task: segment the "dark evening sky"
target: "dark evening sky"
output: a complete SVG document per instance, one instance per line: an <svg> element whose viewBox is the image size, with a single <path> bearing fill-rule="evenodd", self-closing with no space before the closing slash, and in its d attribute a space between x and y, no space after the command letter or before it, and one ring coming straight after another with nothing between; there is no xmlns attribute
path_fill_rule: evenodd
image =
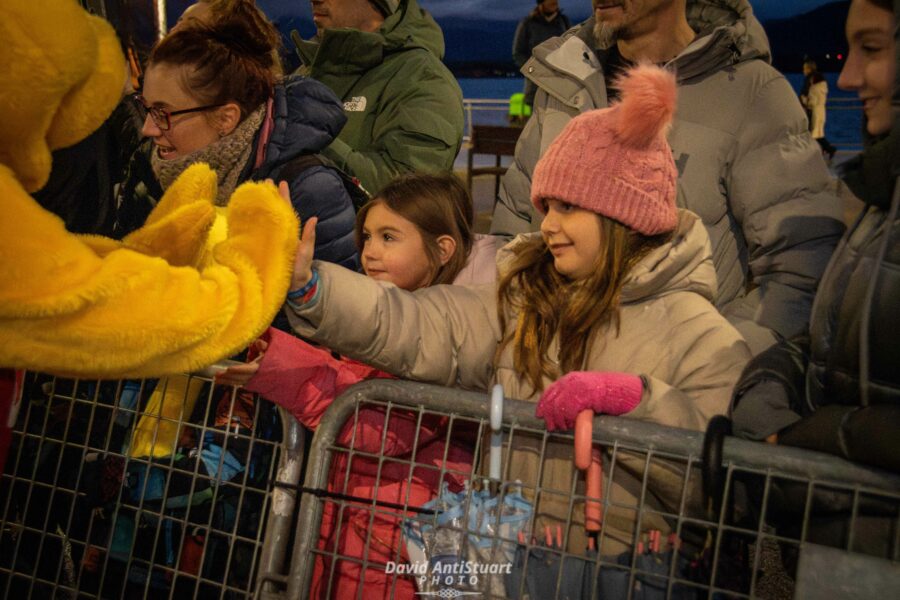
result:
<svg viewBox="0 0 900 600"><path fill-rule="evenodd" d="M514 15L525 15L534 5L534 0L419 0L420 4L438 16L463 16L480 14L489 17L499 19L513 18ZM790 16L802 13L829 2L831 0L749 0L760 20ZM582 17L589 13L590 0L561 0L560 4L563 10L573 16Z"/></svg>
<svg viewBox="0 0 900 600"><path fill-rule="evenodd" d="M420 5L432 12L437 17L449 16L509 20L518 20L534 7L534 0L418 0ZM749 0L760 20L785 17L803 13L833 0ZM305 0L257 0L274 19L281 15L299 14L309 16L309 2ZM590 0L560 0L560 4L564 12L575 18L584 18L590 11Z"/></svg>

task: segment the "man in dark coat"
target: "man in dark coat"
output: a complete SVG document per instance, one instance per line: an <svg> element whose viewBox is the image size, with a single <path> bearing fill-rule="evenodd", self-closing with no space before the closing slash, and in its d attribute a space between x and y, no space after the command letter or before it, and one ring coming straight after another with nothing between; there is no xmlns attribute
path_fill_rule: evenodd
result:
<svg viewBox="0 0 900 600"><path fill-rule="evenodd" d="M559 0L537 0L537 6L530 14L519 22L515 35L512 50L514 62L518 68L522 68L531 56L533 48L553 37L560 36L571 27L569 19L559 10ZM525 103L531 107L537 87L526 77L525 82Z"/></svg>

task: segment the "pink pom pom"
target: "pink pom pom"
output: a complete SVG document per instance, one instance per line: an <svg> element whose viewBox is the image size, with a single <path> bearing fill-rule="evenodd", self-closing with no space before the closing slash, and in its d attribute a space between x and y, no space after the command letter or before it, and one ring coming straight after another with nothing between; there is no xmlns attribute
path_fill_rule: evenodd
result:
<svg viewBox="0 0 900 600"><path fill-rule="evenodd" d="M649 64L640 64L626 72L617 84L621 94L621 101L618 106L618 117L616 127L617 136L622 143L637 148L645 148L657 137L666 135L671 125L676 105L677 92L675 75L671 71Z"/></svg>

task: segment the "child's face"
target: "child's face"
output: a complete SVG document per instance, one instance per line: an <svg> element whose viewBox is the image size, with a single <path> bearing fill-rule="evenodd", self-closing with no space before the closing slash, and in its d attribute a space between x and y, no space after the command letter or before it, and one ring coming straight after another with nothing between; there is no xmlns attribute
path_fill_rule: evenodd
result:
<svg viewBox="0 0 900 600"><path fill-rule="evenodd" d="M421 233L413 223L388 208L383 203L373 205L366 215L363 230L362 264L366 275L380 281L388 281L405 290L412 291L428 285L433 276L434 268L429 259Z"/></svg>
<svg viewBox="0 0 900 600"><path fill-rule="evenodd" d="M558 272L572 279L584 279L594 272L601 247L601 236L600 219L596 213L556 200L551 199L546 201L546 214L541 224L541 232L544 240L554 257L554 265Z"/></svg>

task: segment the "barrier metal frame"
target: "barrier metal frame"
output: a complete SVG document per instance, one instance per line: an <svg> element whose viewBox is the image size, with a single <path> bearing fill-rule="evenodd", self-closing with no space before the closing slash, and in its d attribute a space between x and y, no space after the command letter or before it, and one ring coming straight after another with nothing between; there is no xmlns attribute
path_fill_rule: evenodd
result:
<svg viewBox="0 0 900 600"><path fill-rule="evenodd" d="M230 396L227 419L232 421L238 389L209 385L202 400L207 403L202 423L192 423L184 412L176 419L160 418L179 427L189 425L199 439L209 431L220 437L223 449L238 443L246 444L246 454L268 455L268 472L257 474L260 480L249 486L247 469L229 481L218 481L201 468L201 460L194 460L192 471L175 468L173 458L135 458L119 446L141 416L141 403L131 409L119 405L125 382L66 379L29 373L35 384L23 386L21 408L13 431L10 451L0 483L0 597L35 598L44 596L80 598L115 597L163 598L163 593L154 584L165 578L170 584L165 598L252 597L258 571L280 570L293 529L296 492L303 462L305 430L284 410L274 406L273 429L281 429L281 442L258 438L255 427L252 433L207 425L221 393ZM85 509L85 457L91 454L122 459L127 467L146 468L139 501L124 501L125 491L116 490L113 514L101 514L107 509ZM136 557L142 552L135 532L127 562L111 567L111 538L117 519L127 511L137 524L156 521L149 559ZM188 532L198 528L224 541L228 556L212 576L205 576L204 564L208 543L203 543L197 573L186 573L181 567L183 544ZM189 497L192 501L199 481L204 478L212 488L211 497L174 515L166 508L174 476L190 478ZM212 526L214 505L227 494L237 499L233 526L227 531ZM150 467L165 471L165 490L159 504L149 505L144 496ZM181 532L181 538L168 545L176 547L172 566L156 561L157 550L164 541L166 521ZM252 555L252 564L242 566L248 576L242 585L230 580L237 543ZM87 571L85 562L90 546L98 547L101 562L96 571ZM240 520L251 501L259 506L258 523L248 525ZM115 442L112 433L118 417L131 423ZM211 385L215 368L189 377ZM132 569L145 570L145 583L132 581ZM211 511L205 525L197 522L196 512L205 509ZM254 427L260 418L262 401L255 396ZM67 471L63 465L79 464L76 474ZM97 519L108 519L108 534L104 530ZM44 465L34 457L50 456ZM41 506L46 506L46 515L36 514ZM140 381L140 393L144 396L145 381ZM82 426L72 425L75 415ZM58 530L50 522L60 521ZM105 544L95 539L106 536Z"/></svg>
<svg viewBox="0 0 900 600"><path fill-rule="evenodd" d="M726 437L721 446L720 472L724 475L723 498L714 513L692 514L687 497L700 488L699 474L704 456L704 434L625 418L602 416L594 419L594 442L613 454L612 467L604 466L604 481L614 477L616 453L644 452L647 467L656 461L680 460L686 465L678 512L658 513L672 521L677 539L692 529L705 530L713 541L710 571L706 583L680 578L675 572L676 561L670 559L664 597L680 598L686 586L695 597L757 597L760 593L760 564L773 549L788 548L799 553L796 584L790 592L797 598L821 597L822 591L839 589L849 595L854 585L859 598L900 589L900 476L851 463L835 457L796 448L771 445ZM325 490L333 457L339 452L352 457L356 453L379 461L379 474L386 457L334 445L339 433L349 419L358 418L361 405L381 406L388 415L394 410L411 411L421 420L423 415L436 414L448 416L451 429L455 420L474 420L480 424L475 462L481 453L489 416L489 402L485 394L402 381L374 380L355 385L332 403L313 438L304 485L305 490ZM258 599L308 598L314 564L318 556L352 560L316 547L324 502L347 506L348 501L305 492L301 500L291 560L286 572L264 571L258 575ZM845 547L832 548L811 542L812 501L828 493L849 497L850 526ZM890 505L887 557L877 558L857 552L854 525L872 499ZM806 499L800 535L783 535L768 524L770 495L782 485L800 486ZM571 442L571 434L547 434L543 422L535 417L533 403L506 399L503 414L505 448L517 434L542 436L545 445L548 440ZM718 586L717 569L723 569L723 543L738 536L749 539L750 581L747 591ZM728 516L736 484L751 476L761 483L762 505L753 527L731 525ZM648 492L646 468L638 506L621 506L637 511L633 556L640 541L641 519L655 511L644 506ZM409 517L412 505L386 510L376 501L355 499L348 504L369 509L373 516L378 512ZM638 597L635 584L660 574L645 573L632 562L624 567L629 573L629 598ZM578 511L585 498L573 493L569 507ZM413 457L405 462L413 472L419 433L413 441ZM379 565L368 562L368 545L364 559L352 558L364 568ZM624 568L593 558L596 568ZM498 490L508 490L512 481L491 482ZM618 504L604 497L604 515ZM465 594L446 588L441 597L457 597ZM578 557L559 549L560 558ZM563 572L560 568L556 584L559 592ZM361 586L357 597L367 597ZM528 549L538 546L525 542Z"/></svg>

